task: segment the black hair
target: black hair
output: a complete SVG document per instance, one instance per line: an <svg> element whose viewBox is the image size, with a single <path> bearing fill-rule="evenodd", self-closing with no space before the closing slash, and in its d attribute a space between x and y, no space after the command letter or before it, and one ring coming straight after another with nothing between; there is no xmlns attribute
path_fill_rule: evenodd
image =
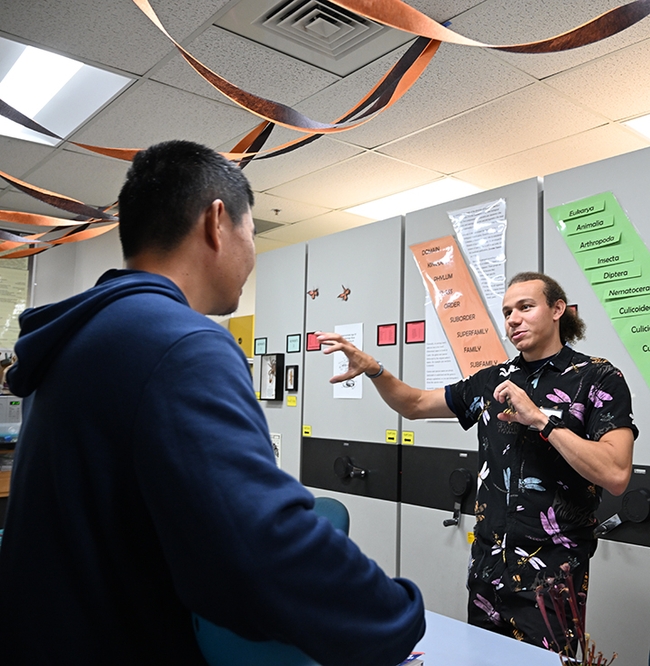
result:
<svg viewBox="0 0 650 666"><path fill-rule="evenodd" d="M562 300L567 306L563 314L560 319L560 326L559 331L562 344L571 344L585 337L586 325L574 308L568 307L568 300L564 290L557 281L545 274L537 272L522 272L515 275L508 283L508 287L516 283L526 282L536 280L542 281L544 285L543 290L548 306L552 308L558 300Z"/></svg>
<svg viewBox="0 0 650 666"><path fill-rule="evenodd" d="M169 251L175 248L191 230L200 215L216 199L222 199L226 211L235 225L240 224L244 213L253 205L254 199L250 185L239 167L208 147L188 141L175 140L157 144L136 153L119 196L120 238L124 256L127 260L146 249Z"/></svg>

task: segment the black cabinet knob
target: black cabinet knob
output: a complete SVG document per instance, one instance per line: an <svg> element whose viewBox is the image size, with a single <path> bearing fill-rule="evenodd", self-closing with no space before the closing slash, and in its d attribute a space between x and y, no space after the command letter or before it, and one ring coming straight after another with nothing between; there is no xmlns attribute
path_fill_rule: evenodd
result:
<svg viewBox="0 0 650 666"><path fill-rule="evenodd" d="M342 480L349 478L365 478L367 471L359 467L355 466L349 456L345 456L343 457L338 457L334 463L334 473Z"/></svg>
<svg viewBox="0 0 650 666"><path fill-rule="evenodd" d="M451 472L449 479L449 485L453 495L457 498L454 504L453 518L443 520L443 526L447 527L459 525L461 513L462 500L469 494L473 486L473 478L471 472L464 468L457 468Z"/></svg>

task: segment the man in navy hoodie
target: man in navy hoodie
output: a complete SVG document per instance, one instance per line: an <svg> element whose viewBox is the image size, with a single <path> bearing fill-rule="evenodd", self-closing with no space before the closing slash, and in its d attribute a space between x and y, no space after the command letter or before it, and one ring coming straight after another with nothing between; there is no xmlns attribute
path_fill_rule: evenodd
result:
<svg viewBox="0 0 650 666"><path fill-rule="evenodd" d="M276 467L266 422L255 396L246 359L228 332L204 315L233 313L254 261L253 195L240 169L208 148L180 140L156 145L136 155L120 195L120 235L127 269L107 271L92 289L64 301L24 312L16 352L18 361L9 374L10 388L28 404L16 453L4 538L0 552L0 650L3 665L203 664L190 621L192 612L252 640L272 639L295 645L324 666L393 666L405 657L424 632L423 604L418 589L409 581L389 578L346 537L312 512L313 497L300 483Z"/></svg>

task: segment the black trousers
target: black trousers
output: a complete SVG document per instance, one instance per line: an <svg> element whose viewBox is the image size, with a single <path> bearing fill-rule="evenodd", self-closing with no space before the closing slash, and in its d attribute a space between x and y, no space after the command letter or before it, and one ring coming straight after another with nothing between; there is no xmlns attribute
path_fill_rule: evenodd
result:
<svg viewBox="0 0 650 666"><path fill-rule="evenodd" d="M503 585L499 590L493 584L478 577L469 576L468 623L495 632L532 644L559 652L563 651L568 640L575 655L579 640L576 635L566 637L548 593L544 595L546 611L553 633L551 637L546 624L542 612L538 606L535 590L513 591L509 585L509 575L502 576ZM572 570L573 580L576 592L587 592L589 565L588 561ZM573 628L572 613L567 599L564 604L565 621L569 627Z"/></svg>

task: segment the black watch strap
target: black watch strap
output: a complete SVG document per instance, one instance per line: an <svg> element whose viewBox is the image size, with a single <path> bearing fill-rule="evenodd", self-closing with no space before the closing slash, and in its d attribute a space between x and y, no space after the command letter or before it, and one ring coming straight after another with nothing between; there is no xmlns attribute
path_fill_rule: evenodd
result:
<svg viewBox="0 0 650 666"><path fill-rule="evenodd" d="M558 428L562 428L566 427L562 419L554 415L548 417L548 422L540 432L540 435L543 440L548 441L549 436L553 429Z"/></svg>

